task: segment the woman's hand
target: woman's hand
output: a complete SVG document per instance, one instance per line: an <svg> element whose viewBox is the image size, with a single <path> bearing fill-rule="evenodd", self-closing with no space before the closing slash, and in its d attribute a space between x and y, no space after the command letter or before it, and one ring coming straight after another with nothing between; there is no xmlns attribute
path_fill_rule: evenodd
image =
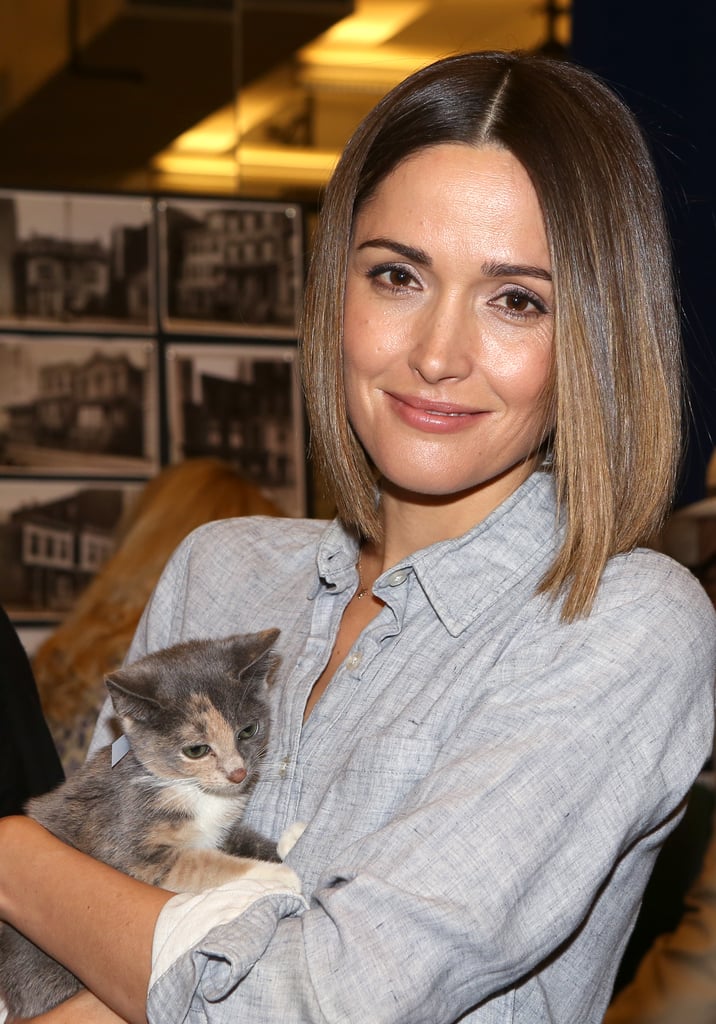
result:
<svg viewBox="0 0 716 1024"><path fill-rule="evenodd" d="M80 992L52 1010L32 1018L8 1018L6 1024L126 1024L126 1021L118 1016L104 1004L99 1001L93 994L86 990Z"/></svg>

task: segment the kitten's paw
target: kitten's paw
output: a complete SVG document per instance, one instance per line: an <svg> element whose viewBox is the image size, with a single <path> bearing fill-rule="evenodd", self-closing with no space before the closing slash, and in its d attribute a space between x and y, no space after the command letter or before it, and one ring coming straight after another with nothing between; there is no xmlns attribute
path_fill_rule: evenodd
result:
<svg viewBox="0 0 716 1024"><path fill-rule="evenodd" d="M284 860L307 827L305 822L295 822L286 828L282 834L277 845L277 852L279 857Z"/></svg>
<svg viewBox="0 0 716 1024"><path fill-rule="evenodd" d="M217 850L184 850L171 869L161 881L162 887L173 892L199 892L206 889L215 888L241 878L252 878L257 881L300 892L300 883L294 871L280 863L233 856Z"/></svg>
<svg viewBox="0 0 716 1024"><path fill-rule="evenodd" d="M300 880L294 871L286 865L273 862L257 861L243 873L242 877L253 879L257 881L279 886L286 889L301 893L301 884Z"/></svg>

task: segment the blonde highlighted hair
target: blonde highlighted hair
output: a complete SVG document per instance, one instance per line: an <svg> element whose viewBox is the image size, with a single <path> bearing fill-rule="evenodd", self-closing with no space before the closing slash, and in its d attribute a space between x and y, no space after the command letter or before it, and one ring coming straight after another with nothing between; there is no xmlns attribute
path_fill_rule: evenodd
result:
<svg viewBox="0 0 716 1024"><path fill-rule="evenodd" d="M281 515L280 511L256 486L239 476L230 465L211 458L196 458L167 467L146 484L120 528L117 549L88 586L65 621L39 648L32 663L44 711L50 723L69 723L74 717L96 710L104 697L103 676L121 664L143 609L172 551L194 528L213 520L248 515Z"/></svg>
<svg viewBox="0 0 716 1024"><path fill-rule="evenodd" d="M348 252L354 219L385 178L407 157L427 147L454 142L508 149L521 163L531 178L541 206L551 255L555 301L553 387L547 421L554 424L549 444L559 503L567 525L563 544L540 587L545 593L564 596L562 615L568 620L588 613L608 557L649 541L662 524L671 503L680 454L682 403L680 334L668 239L658 182L646 144L631 112L598 78L576 66L529 54L491 52L458 55L423 68L392 90L365 119L351 139L327 189L308 279L303 332L303 367L312 449L320 473L329 482L340 518L363 537L379 540L381 528L375 497L375 473L347 419L342 375L342 314Z"/></svg>

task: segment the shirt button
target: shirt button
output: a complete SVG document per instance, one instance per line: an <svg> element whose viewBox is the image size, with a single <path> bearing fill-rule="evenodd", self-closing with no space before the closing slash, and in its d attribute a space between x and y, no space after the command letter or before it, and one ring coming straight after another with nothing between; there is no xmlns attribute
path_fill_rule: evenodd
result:
<svg viewBox="0 0 716 1024"><path fill-rule="evenodd" d="M359 652L355 652L350 654L346 660L346 664L349 669L353 669L357 668L360 664L362 660L362 656Z"/></svg>
<svg viewBox="0 0 716 1024"><path fill-rule="evenodd" d="M401 569L393 572L388 576L386 581L390 587L395 587L401 585L407 578L409 574L407 570Z"/></svg>

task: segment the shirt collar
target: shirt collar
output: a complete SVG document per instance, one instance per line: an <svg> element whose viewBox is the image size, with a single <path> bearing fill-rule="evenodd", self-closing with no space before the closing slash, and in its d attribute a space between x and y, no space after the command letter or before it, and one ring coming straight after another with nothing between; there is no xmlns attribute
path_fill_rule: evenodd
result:
<svg viewBox="0 0 716 1024"><path fill-rule="evenodd" d="M317 566L319 581L333 593L342 593L348 586L355 586L355 568L359 545L357 535L341 524L339 520L334 520L328 526L319 543L317 558Z"/></svg>
<svg viewBox="0 0 716 1024"><path fill-rule="evenodd" d="M549 471L536 471L486 518L466 533L454 539L440 542L418 551L391 568L375 585L378 593L387 576L401 567L413 572L433 609L451 635L458 636L483 612L506 592L527 581L532 590L553 559L560 540L553 477ZM318 573L323 584L336 594L355 584L355 568L358 546L357 537L335 520L323 535L318 552Z"/></svg>
<svg viewBox="0 0 716 1024"><path fill-rule="evenodd" d="M560 540L553 478L550 472L537 471L484 520L460 537L433 545L414 554L404 564L411 565L430 603L450 634L456 636L465 630L477 617L509 591L527 583L526 601L531 597L539 579L546 571L555 555Z"/></svg>

